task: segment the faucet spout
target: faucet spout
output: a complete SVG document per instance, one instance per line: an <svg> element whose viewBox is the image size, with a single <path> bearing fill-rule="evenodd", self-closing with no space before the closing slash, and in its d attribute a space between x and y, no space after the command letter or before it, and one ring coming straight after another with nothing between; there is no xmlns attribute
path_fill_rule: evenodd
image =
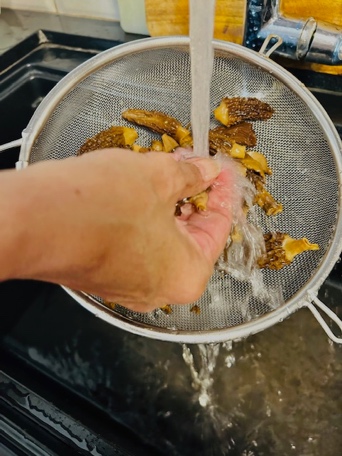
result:
<svg viewBox="0 0 342 456"><path fill-rule="evenodd" d="M296 20L282 17L279 12L279 0L248 0L247 17L247 22L244 43L247 47L258 50L266 38L271 35L277 35L282 39L283 43L275 52L275 54L288 58L332 65L342 64L342 28L329 24L317 22L314 18L311 17L305 20Z"/></svg>

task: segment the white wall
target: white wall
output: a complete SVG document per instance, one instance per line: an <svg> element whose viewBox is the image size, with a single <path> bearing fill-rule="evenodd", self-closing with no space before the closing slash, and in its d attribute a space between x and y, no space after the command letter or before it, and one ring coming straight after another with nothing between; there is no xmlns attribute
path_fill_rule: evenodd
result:
<svg viewBox="0 0 342 456"><path fill-rule="evenodd" d="M0 6L15 9L56 13L81 17L85 17L110 20L118 20L120 19L118 4L118 0L0 0Z"/></svg>

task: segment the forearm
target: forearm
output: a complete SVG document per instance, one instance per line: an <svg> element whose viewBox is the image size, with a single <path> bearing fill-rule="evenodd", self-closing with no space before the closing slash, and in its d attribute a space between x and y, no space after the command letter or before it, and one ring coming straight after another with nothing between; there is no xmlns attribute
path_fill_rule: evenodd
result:
<svg viewBox="0 0 342 456"><path fill-rule="evenodd" d="M146 242L139 242L141 226L153 225L152 217L149 213L149 201L154 200L154 189L147 185L149 175L141 176L133 167L134 154L130 152L129 162L120 163L121 154L129 154L127 151L105 151L83 157L51 162L42 162L21 171L7 171L0 173L0 280L16 278L27 278L54 282L76 287L84 280L86 286L91 274L95 281L101 282L100 288L106 293L106 282L112 287L127 279L122 270L130 266L134 269L144 269ZM149 249L153 252L153 244ZM139 286L143 289L144 283Z"/></svg>
<svg viewBox="0 0 342 456"><path fill-rule="evenodd" d="M232 173L224 171L210 193L207 214L194 213L181 220L174 216L177 201L196 194L210 186L219 172L218 164L209 159L194 159L193 163L176 160L176 155L155 153L139 154L130 151L113 149L94 152L65 160L41 162L20 171L0 172L0 280L23 278L40 280L61 284L73 289L85 291L122 304L135 310L150 310L170 302L179 303L190 302L198 298L211 274L214 264L226 241L231 225L231 212L221 202L229 198L233 184Z"/></svg>
<svg viewBox="0 0 342 456"><path fill-rule="evenodd" d="M44 267L44 261L51 256L52 239L49 239L49 224L54 223L51 217L51 207L54 207L57 191L55 179L44 178L44 172L37 172L34 168L21 171L4 171L0 173L0 280L16 278L34 277L38 270ZM51 237L54 234L50 232Z"/></svg>
<svg viewBox="0 0 342 456"><path fill-rule="evenodd" d="M107 179L104 170L97 170L97 162L88 164L89 160L73 158L56 162L42 162L21 171L7 171L0 174L0 256L0 279L25 278L44 280L55 282L65 282L65 278L77 276L82 265L91 267L91 263L98 261L97 255L101 255L103 224L97 222L98 217L105 214L105 208L100 206L109 203L97 194ZM111 189L111 212L118 214L119 210L115 203L119 201L120 181L118 186L114 185ZM115 169L111 171L111 177L115 183L119 178ZM111 246L115 250L116 236L112 235ZM85 174L88 167L91 173ZM120 223L118 215L115 220Z"/></svg>

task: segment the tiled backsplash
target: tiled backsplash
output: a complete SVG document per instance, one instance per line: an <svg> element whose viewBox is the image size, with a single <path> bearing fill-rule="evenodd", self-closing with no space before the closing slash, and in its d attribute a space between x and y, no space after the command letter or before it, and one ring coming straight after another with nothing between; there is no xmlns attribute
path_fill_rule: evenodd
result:
<svg viewBox="0 0 342 456"><path fill-rule="evenodd" d="M59 13L60 14L83 17L87 17L99 19L116 20L120 19L118 4L118 0L1 0L0 3L2 7L24 10Z"/></svg>

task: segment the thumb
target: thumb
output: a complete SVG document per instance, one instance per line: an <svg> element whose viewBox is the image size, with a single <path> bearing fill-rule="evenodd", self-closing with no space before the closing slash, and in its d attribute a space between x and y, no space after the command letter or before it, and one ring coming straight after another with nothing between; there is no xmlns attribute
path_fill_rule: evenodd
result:
<svg viewBox="0 0 342 456"><path fill-rule="evenodd" d="M220 173L221 169L221 166L219 162L211 158L205 158L196 157L177 162L179 169L177 173L178 178L177 181L177 194L178 200L191 196L193 196L207 189L214 181Z"/></svg>

